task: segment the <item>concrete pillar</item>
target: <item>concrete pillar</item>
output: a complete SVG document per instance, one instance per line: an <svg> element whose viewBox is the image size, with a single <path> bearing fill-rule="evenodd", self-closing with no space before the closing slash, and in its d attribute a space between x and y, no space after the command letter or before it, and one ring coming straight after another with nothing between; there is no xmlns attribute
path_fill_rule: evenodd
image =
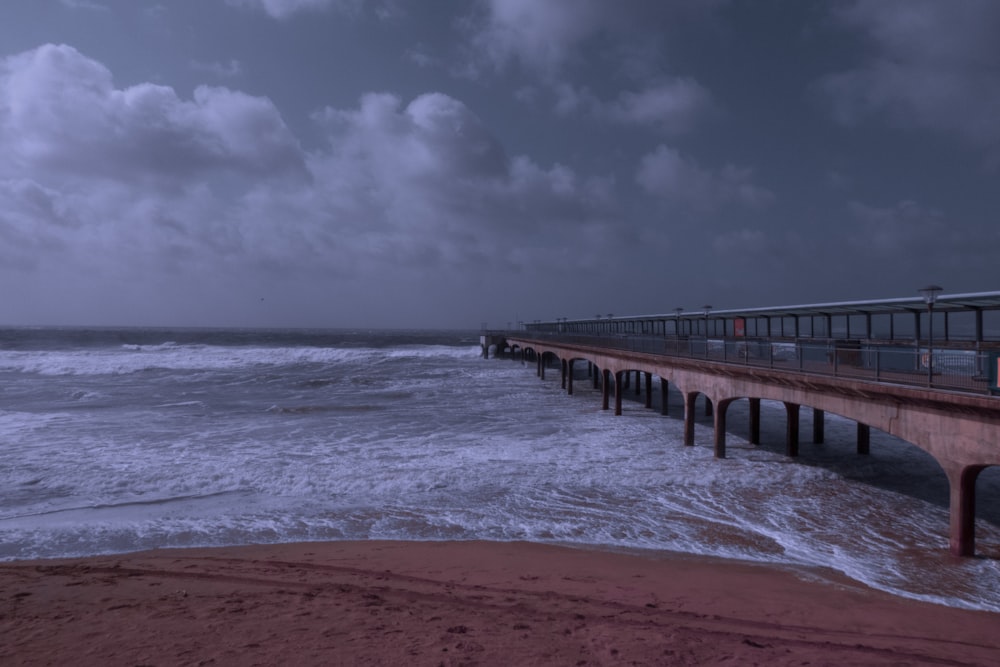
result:
<svg viewBox="0 0 1000 667"><path fill-rule="evenodd" d="M564 359L560 359L561 388L565 390L567 387L567 361Z"/></svg>
<svg viewBox="0 0 1000 667"><path fill-rule="evenodd" d="M857 425L857 454L866 455L870 453L870 427L866 424L858 422Z"/></svg>
<svg viewBox="0 0 1000 667"><path fill-rule="evenodd" d="M689 393L685 395L684 424L684 442L685 446L694 446L695 424L695 404L698 393Z"/></svg>
<svg viewBox="0 0 1000 667"><path fill-rule="evenodd" d="M627 380L628 372L626 371L615 373L615 415L619 417L622 413L622 408L623 376L624 374Z"/></svg>
<svg viewBox="0 0 1000 667"><path fill-rule="evenodd" d="M636 370L635 373L635 395L638 396L641 394L641 383L640 379L641 371Z"/></svg>
<svg viewBox="0 0 1000 667"><path fill-rule="evenodd" d="M591 372L592 378L592 383L594 389L598 388L599 384L600 370L595 367L594 366L592 374ZM588 363L589 367L591 365L589 361Z"/></svg>
<svg viewBox="0 0 1000 667"><path fill-rule="evenodd" d="M592 362L588 361L587 364L587 374L588 378L593 376L593 366Z"/></svg>
<svg viewBox="0 0 1000 667"><path fill-rule="evenodd" d="M813 408L813 442L816 444L821 444L824 442L825 432L825 414L823 410Z"/></svg>
<svg viewBox="0 0 1000 667"><path fill-rule="evenodd" d="M667 380L663 378L660 379L661 399L661 413L664 417L668 415L668 390L669 384Z"/></svg>
<svg viewBox="0 0 1000 667"><path fill-rule="evenodd" d="M567 363L567 379L566 377L567 391L568 395L573 395L573 386L574 360L570 359Z"/></svg>
<svg viewBox="0 0 1000 667"><path fill-rule="evenodd" d="M601 371L602 381L602 410L609 410L609 392L610 388L609 375L609 370L605 369Z"/></svg>
<svg viewBox="0 0 1000 667"><path fill-rule="evenodd" d="M962 557L975 555L975 486L978 475L987 466L965 466L954 464L945 467L950 487L950 551L953 555Z"/></svg>
<svg viewBox="0 0 1000 667"><path fill-rule="evenodd" d="M721 403L715 411L714 418L714 452L715 458L725 458L726 454L726 405Z"/></svg>
<svg viewBox="0 0 1000 667"><path fill-rule="evenodd" d="M799 404L784 402L787 417L786 422L786 455L790 457L797 457L799 445Z"/></svg>
<svg viewBox="0 0 1000 667"><path fill-rule="evenodd" d="M544 380L544 369L542 359L542 355L536 355L536 375Z"/></svg>
<svg viewBox="0 0 1000 667"><path fill-rule="evenodd" d="M760 413L761 399L757 398L749 398L749 440L752 445L760 445Z"/></svg>
<svg viewBox="0 0 1000 667"><path fill-rule="evenodd" d="M645 375L645 389L646 397L645 408L652 408L652 373L647 372Z"/></svg>

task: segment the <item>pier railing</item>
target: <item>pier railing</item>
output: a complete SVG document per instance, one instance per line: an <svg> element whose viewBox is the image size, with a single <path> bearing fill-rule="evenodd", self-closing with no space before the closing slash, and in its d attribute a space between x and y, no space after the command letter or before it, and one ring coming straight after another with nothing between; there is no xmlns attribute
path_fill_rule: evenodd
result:
<svg viewBox="0 0 1000 667"><path fill-rule="evenodd" d="M855 340L805 341L744 338L670 337L626 335L582 335L530 331L498 332L498 335L645 353L783 370L794 372L975 393L993 393L988 371L996 356L996 352L934 348L873 343Z"/></svg>

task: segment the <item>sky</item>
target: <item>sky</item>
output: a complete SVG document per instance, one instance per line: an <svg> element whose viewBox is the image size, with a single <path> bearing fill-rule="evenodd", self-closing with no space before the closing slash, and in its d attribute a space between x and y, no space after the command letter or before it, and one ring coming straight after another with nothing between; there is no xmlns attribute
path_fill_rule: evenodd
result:
<svg viewBox="0 0 1000 667"><path fill-rule="evenodd" d="M520 321L701 310L915 296L919 288L935 282L949 294L999 290L1000 226L1000 2L922 0L263 0L3 0L0 17L0 325L469 328L514 326Z"/></svg>

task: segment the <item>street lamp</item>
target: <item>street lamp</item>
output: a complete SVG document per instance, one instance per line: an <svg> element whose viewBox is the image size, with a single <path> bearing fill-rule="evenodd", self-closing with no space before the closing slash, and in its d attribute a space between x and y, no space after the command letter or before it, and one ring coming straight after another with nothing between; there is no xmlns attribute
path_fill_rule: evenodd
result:
<svg viewBox="0 0 1000 667"><path fill-rule="evenodd" d="M708 358L709 354L709 341L708 320L712 307L711 305L704 305L703 308L704 316L705 320L704 324L705 332L705 357Z"/></svg>
<svg viewBox="0 0 1000 667"><path fill-rule="evenodd" d="M941 292L943 288L936 285L929 285L919 290L927 305L928 313L928 356L927 360L928 376L928 386L932 386L933 376L933 311L937 296Z"/></svg>

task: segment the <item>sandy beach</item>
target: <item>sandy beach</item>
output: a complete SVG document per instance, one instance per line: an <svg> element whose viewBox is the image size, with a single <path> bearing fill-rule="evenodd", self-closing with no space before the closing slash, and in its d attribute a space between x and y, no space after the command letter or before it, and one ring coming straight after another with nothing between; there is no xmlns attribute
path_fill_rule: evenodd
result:
<svg viewBox="0 0 1000 667"><path fill-rule="evenodd" d="M0 663L7 665L675 665L895 665L908 664L991 665L1000 660L1000 616L907 600L870 590L826 572L796 571L700 558L613 553L525 543L455 542L332 542L153 551L92 558L0 563Z"/></svg>

